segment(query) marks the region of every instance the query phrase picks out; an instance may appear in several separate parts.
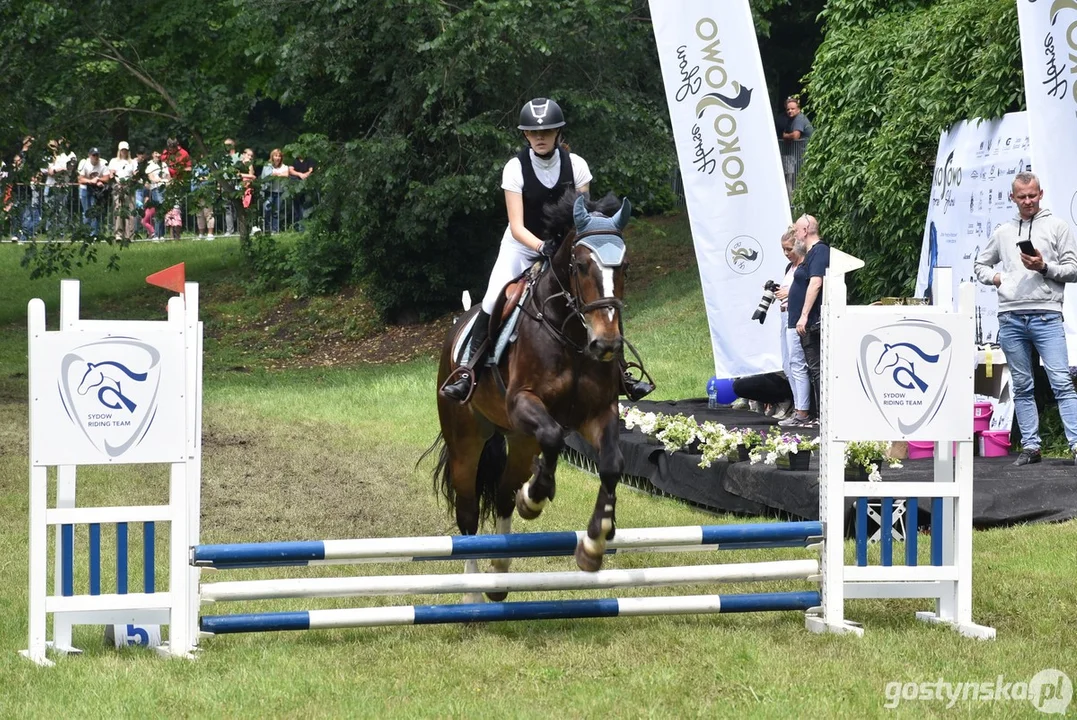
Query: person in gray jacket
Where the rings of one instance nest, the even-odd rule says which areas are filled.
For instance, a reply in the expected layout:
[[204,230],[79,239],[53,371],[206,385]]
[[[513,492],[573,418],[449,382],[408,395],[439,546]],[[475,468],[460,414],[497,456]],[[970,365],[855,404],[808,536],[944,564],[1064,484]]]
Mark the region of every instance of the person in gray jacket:
[[[998,338],[1011,373],[1014,391],[1016,419],[1022,436],[1022,451],[1014,464],[1020,466],[1041,462],[1038,413],[1034,393],[1032,348],[1038,352],[1053,390],[1069,445],[1077,463],[1077,396],[1068,371],[1068,353],[1062,315],[1064,284],[1077,281],[1077,243],[1067,222],[1039,207],[1044,193],[1035,173],[1019,173],[1013,181],[1010,199],[1017,205],[1018,215],[994,230],[986,249],[976,258],[974,267],[978,281],[997,287],[999,329]],[[994,269],[1001,262],[1001,272]]]

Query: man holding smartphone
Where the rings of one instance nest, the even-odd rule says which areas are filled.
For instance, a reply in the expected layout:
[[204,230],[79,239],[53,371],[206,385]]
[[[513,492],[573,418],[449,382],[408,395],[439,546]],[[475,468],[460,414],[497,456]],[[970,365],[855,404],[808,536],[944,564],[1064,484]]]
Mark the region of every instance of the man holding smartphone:
[[[1067,222],[1039,206],[1044,195],[1037,175],[1025,172],[1017,174],[1009,197],[1017,205],[1018,215],[993,231],[988,245],[976,259],[974,267],[978,281],[997,287],[999,329],[998,338],[1010,370],[1014,391],[1016,420],[1022,436],[1022,451],[1014,465],[1021,466],[1041,462],[1038,412],[1034,394],[1033,348],[1039,354],[1054,393],[1073,459],[1077,463],[1077,396],[1069,372],[1069,363],[1062,311],[1065,283],[1077,282],[1077,244]],[[1001,273],[994,270],[1000,263]]]

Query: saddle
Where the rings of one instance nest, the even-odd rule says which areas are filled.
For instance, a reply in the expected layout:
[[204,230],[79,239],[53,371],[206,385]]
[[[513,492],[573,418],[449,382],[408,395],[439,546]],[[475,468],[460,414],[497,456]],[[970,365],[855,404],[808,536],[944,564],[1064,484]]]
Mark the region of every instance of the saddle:
[[[532,266],[507,284],[500,295],[491,315],[488,336],[493,342],[493,350],[487,354],[485,365],[496,366],[508,345],[515,339],[515,330],[520,309],[529,296],[531,289],[540,276],[547,261],[543,258],[534,262]],[[459,366],[467,362],[472,328],[468,327],[459,339],[459,345],[454,355],[454,359]]]

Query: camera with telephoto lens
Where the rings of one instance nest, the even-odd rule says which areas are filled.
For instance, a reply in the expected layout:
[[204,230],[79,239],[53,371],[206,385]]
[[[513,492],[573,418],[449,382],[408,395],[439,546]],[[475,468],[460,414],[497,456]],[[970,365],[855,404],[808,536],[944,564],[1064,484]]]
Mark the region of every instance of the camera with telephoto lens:
[[775,299],[775,292],[779,287],[778,283],[768,279],[764,285],[764,292],[759,304],[753,314],[752,320],[758,320],[760,324],[764,324],[768,310]]

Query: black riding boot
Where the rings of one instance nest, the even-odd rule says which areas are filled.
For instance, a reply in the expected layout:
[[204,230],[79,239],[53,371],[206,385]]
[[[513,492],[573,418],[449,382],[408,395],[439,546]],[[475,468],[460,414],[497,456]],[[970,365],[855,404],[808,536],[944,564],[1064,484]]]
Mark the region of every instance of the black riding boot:
[[459,368],[454,381],[445,385],[441,389],[441,394],[446,397],[463,403],[470,395],[472,386],[477,381],[485,353],[480,356],[480,352],[488,337],[490,316],[480,309],[472,328],[467,362]]

